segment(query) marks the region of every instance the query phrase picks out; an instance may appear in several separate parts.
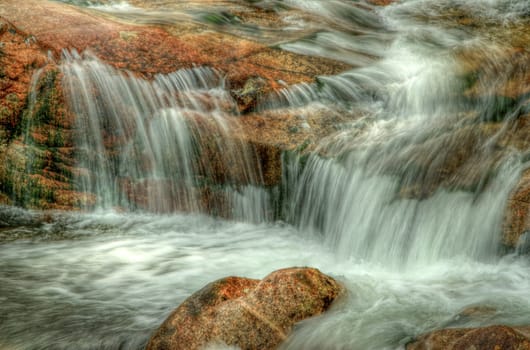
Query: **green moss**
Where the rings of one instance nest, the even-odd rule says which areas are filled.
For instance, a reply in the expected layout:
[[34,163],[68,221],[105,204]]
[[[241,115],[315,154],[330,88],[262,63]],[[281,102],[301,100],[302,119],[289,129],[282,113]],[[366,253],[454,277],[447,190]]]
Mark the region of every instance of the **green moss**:
[[309,140],[305,140],[301,145],[296,148],[296,152],[301,154],[302,153],[304,152],[311,143],[311,141]]
[[54,70],[52,70],[45,73],[44,77],[39,81],[38,90],[38,94],[37,98],[35,111],[33,117],[33,121],[37,123],[48,123],[52,120],[57,109],[57,101],[56,80],[58,72]]
[[65,143],[63,135],[61,130],[59,129],[51,129],[53,130],[48,130],[47,135],[47,137],[46,146],[52,148],[59,147],[63,147]]
[[[58,70],[51,70],[42,74],[37,84],[35,93],[36,97],[35,101],[25,100],[26,108],[21,114],[21,118],[14,126],[10,139],[18,138],[26,144],[19,147],[11,144],[3,160],[5,168],[0,173],[0,192],[4,193],[10,199],[13,204],[24,207],[46,208],[57,200],[53,182],[48,182],[39,175],[45,175],[45,170],[58,175],[52,175],[53,179],[68,182],[72,179],[71,171],[65,167],[61,167],[61,158],[56,149],[64,146],[65,142],[63,129],[53,124],[61,110],[61,104],[60,93],[57,89]],[[13,111],[20,113],[22,103],[16,94],[9,94],[4,101],[4,107],[0,109],[0,120],[5,117],[10,122],[13,118]],[[32,137],[35,133],[45,136],[44,141],[36,140]],[[32,107],[28,104],[32,102]]]
[[9,117],[11,115],[11,111],[5,106],[0,106],[0,123],[4,123]]
[[225,11],[218,13],[205,13],[200,15],[199,18],[200,20],[211,24],[218,25],[227,25],[232,24],[232,25],[241,23],[238,17]]
[[14,93],[11,93],[6,96],[6,100],[9,104],[13,104],[18,105],[19,101],[18,95]]

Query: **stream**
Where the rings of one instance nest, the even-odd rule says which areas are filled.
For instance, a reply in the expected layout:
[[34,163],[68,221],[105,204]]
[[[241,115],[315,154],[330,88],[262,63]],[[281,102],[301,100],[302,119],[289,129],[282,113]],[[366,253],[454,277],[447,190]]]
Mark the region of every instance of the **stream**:
[[[288,87],[262,101],[261,110],[330,108],[334,110],[359,111],[359,116],[344,124],[306,156],[285,155],[281,209],[274,195],[258,186],[224,188],[232,206],[230,219],[200,214],[198,194],[181,189],[195,186],[197,166],[191,162],[200,135],[184,121],[191,115],[213,121],[225,156],[221,161],[243,167],[246,182],[255,183],[260,176],[248,166],[249,151],[244,145],[228,141],[235,104],[220,73],[206,67],[183,70],[150,81],[117,71],[88,53],[65,50],[61,65],[69,103],[87,132],[77,143],[84,152],[78,163],[98,174],[95,178],[77,180],[83,189],[99,195],[96,211],[43,213],[0,206],[0,348],[8,350],[67,349],[143,349],[152,333],[176,306],[205,284],[228,275],[261,278],[276,269],[292,266],[312,266],[344,283],[348,292],[323,315],[299,323],[280,349],[400,349],[420,334],[445,327],[530,324],[530,261],[527,255],[501,249],[501,232],[507,200],[528,162],[523,153],[511,148],[499,154],[491,144],[505,135],[507,127],[481,133],[478,124],[499,119],[498,101],[489,93],[518,77],[520,67],[504,65],[505,51],[518,45],[511,32],[530,22],[530,6],[526,0],[404,0],[382,8],[358,0],[263,0],[255,6],[287,8],[282,28],[260,28],[231,22],[215,29],[268,43],[296,53],[336,59],[353,67],[340,75],[318,77],[318,82]],[[202,6],[168,1],[62,1],[143,24],[170,24],[182,21],[204,21],[203,11],[220,13],[227,0]],[[152,180],[168,186],[145,193],[146,208],[136,208],[122,195],[116,178],[127,176],[136,181]],[[472,99],[465,95],[469,80],[465,57],[470,51],[485,68],[475,78],[486,92]],[[131,138],[110,158],[105,157],[104,128]],[[512,109],[502,111],[506,124],[529,104],[518,99]],[[445,171],[460,148],[470,156],[458,158],[458,170],[446,175]],[[201,172],[215,171],[202,164]],[[174,210],[185,207],[191,214]],[[149,158],[150,168],[141,166]]]

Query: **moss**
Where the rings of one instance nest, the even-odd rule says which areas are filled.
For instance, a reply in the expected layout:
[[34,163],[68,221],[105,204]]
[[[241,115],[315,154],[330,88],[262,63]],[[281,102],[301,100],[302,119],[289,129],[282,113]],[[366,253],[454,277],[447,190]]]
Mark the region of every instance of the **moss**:
[[0,104],[0,124],[4,124],[7,120],[11,114],[11,111],[5,106],[1,106]]
[[301,145],[296,148],[296,152],[300,154],[304,152],[311,143],[311,141],[309,140],[305,140]]
[[6,101],[10,104],[17,104],[19,103],[19,99],[17,94],[13,93],[11,93],[6,96]]
[[223,11],[224,12],[216,13],[206,13],[199,15],[199,19],[205,22],[216,25],[220,25],[239,24],[240,22],[239,18],[236,16],[230,13]]
[[[4,169],[0,169],[0,192],[6,195],[13,204],[23,207],[39,208],[44,209],[53,207],[58,198],[56,191],[58,185],[62,189],[71,187],[72,173],[67,167],[63,166],[61,157],[57,149],[65,145],[64,129],[55,125],[54,121],[63,114],[61,100],[57,85],[58,70],[51,70],[44,73],[38,81],[36,89],[36,99],[33,106],[29,106],[30,101],[26,99],[26,108],[21,114],[21,121],[16,124],[10,140],[17,138],[25,144],[7,142],[8,151],[4,153]],[[0,109],[0,117],[13,119],[12,111],[20,109],[21,102],[16,94],[10,94],[4,99],[5,107]]]
[[58,73],[56,70],[51,70],[46,72],[43,78],[39,81],[38,90],[38,94],[35,111],[33,116],[33,121],[37,123],[49,123],[53,118],[58,107],[58,103],[56,87],[56,80]]
[[64,146],[65,142],[64,143],[64,138],[61,130],[59,129],[48,130],[47,137],[46,146],[51,148],[62,147]]
[[491,107],[486,110],[481,119],[488,122],[500,122],[513,115],[517,106],[517,100],[512,98],[501,96],[495,96],[491,103]]

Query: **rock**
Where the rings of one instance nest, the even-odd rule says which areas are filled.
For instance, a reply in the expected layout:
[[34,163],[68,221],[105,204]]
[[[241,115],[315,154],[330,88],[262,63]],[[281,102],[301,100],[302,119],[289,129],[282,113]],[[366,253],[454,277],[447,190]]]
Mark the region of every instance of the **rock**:
[[530,170],[526,170],[521,177],[518,183],[512,192],[507,205],[503,228],[503,237],[502,242],[506,247],[514,249],[518,245],[521,235],[530,230]]
[[234,89],[241,89],[250,77],[259,76],[265,79],[270,88],[277,88],[277,80],[282,79],[291,84],[312,81],[316,74],[335,74],[350,68],[348,65],[331,60],[304,56],[269,47],[258,42],[207,30],[207,27],[196,25],[189,27],[183,24],[162,27],[158,26],[132,25],[95,12],[81,11],[75,7],[49,1],[27,0],[22,3],[14,0],[6,0],[0,11],[0,16],[6,18],[21,31],[32,35],[44,50],[51,50],[56,57],[60,56],[63,49],[75,49],[81,53],[88,49],[101,59],[119,69],[125,69],[146,77],[169,73],[179,69],[207,65],[225,72]]
[[530,349],[530,327],[511,327],[499,325],[476,328],[458,328],[438,330],[422,336],[417,340],[405,346],[407,350],[468,350],[472,349],[477,350],[526,350]]
[[461,310],[449,320],[443,324],[443,328],[455,328],[464,327],[472,322],[476,324],[483,324],[490,323],[494,318],[498,312],[496,308],[486,305],[482,305],[478,305],[468,306]]
[[232,90],[232,93],[236,100],[238,104],[240,111],[243,113],[254,110],[256,107],[259,100],[265,96],[266,92],[266,82],[263,78],[259,77],[250,77],[244,84],[243,88],[236,90]]
[[309,317],[317,315],[327,310],[331,304],[343,291],[343,287],[333,279],[312,268],[288,268],[273,272],[260,281],[246,278],[228,277],[211,283],[187,299],[169,316],[151,338],[147,346],[147,350],[200,349],[209,344],[223,344],[240,347],[242,349],[275,349],[287,337],[295,323]]
[[368,2],[368,3],[379,6],[387,6],[391,4],[397,0],[367,0]]
[[[97,199],[93,194],[76,192],[72,183],[76,174],[85,174],[89,180],[88,169],[76,169],[75,154],[80,154],[75,144],[76,132],[75,118],[65,106],[65,98],[60,84],[61,76],[55,63],[47,58],[49,53],[56,58],[61,57],[63,49],[81,52],[88,50],[106,63],[121,70],[127,70],[140,77],[150,79],[156,74],[169,73],[182,68],[206,65],[216,69],[226,78],[227,84],[239,104],[231,113],[235,116],[252,111],[261,97],[284,85],[313,82],[316,75],[334,74],[350,68],[346,64],[323,58],[300,55],[269,46],[249,36],[242,37],[210,30],[208,25],[185,19],[177,24],[153,25],[131,24],[107,14],[51,1],[29,0],[22,2],[6,0],[0,8],[0,203],[43,209],[74,209],[80,206],[93,205]],[[239,123],[235,118],[231,123],[241,133],[228,142],[244,144],[252,158],[251,171],[210,136],[201,144],[206,164],[198,162],[196,175],[200,183],[242,186],[249,184],[271,186],[277,185],[281,178],[281,161],[282,143],[265,137],[251,129],[251,137],[246,137],[245,126],[257,123]],[[244,20],[253,20],[267,13],[269,26],[281,20],[275,12],[241,4],[234,7]],[[210,188],[191,189],[200,193],[195,197],[214,199],[217,204],[203,203],[200,207],[223,212],[226,199],[214,193]],[[216,127],[200,121],[193,122],[199,128],[213,129]],[[36,90],[34,103],[29,103],[28,95],[32,88]],[[114,140],[111,134],[105,143],[112,146],[123,140]],[[136,198],[141,203],[144,191],[138,189]],[[32,75],[43,69],[39,78],[32,82]],[[254,114],[254,118],[260,123],[268,121]],[[160,207],[174,209],[171,205],[162,203]],[[204,7],[204,2],[200,1],[193,6]],[[142,184],[134,184],[126,188],[137,188]]]
[[34,36],[15,27],[8,21],[0,18],[0,203],[42,209],[70,209],[79,207],[81,202],[94,202],[90,195],[74,191],[72,180],[75,165],[72,133],[74,118],[67,110],[60,82],[61,78],[58,67],[48,60],[46,50],[36,41]]

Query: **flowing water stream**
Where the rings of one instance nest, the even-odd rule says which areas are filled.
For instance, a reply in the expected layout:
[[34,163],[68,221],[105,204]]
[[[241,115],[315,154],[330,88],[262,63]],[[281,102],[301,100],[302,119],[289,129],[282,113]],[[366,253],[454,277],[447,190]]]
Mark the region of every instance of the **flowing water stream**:
[[[405,0],[382,9],[357,1],[285,0],[281,5],[290,9],[283,22],[291,40],[281,41],[277,29],[263,28],[264,42],[277,42],[284,50],[342,60],[354,68],[337,76],[319,77],[317,83],[292,86],[263,101],[261,110],[328,107],[362,111],[361,116],[338,128],[338,132],[322,141],[310,155],[284,157],[283,197],[281,221],[270,214],[278,203],[274,193],[260,187],[261,175],[253,164],[254,154],[233,135],[235,106],[221,73],[206,67],[180,71],[148,81],[114,70],[88,53],[65,51],[61,67],[70,104],[86,134],[78,140],[80,166],[98,175],[77,178],[80,188],[98,194],[98,210],[81,214],[50,213],[45,221],[36,212],[0,207],[0,349],[140,349],[171,310],[205,283],[231,274],[259,279],[273,270],[289,266],[314,266],[343,282],[349,292],[324,315],[300,323],[281,349],[398,349],[419,334],[443,327],[501,324],[530,325],[530,262],[527,256],[500,251],[502,221],[508,197],[525,167],[527,156],[512,148],[497,154],[492,144],[506,132],[506,126],[484,133],[479,124],[502,118],[507,125],[527,107],[524,101],[515,100],[513,108],[500,110],[492,92],[520,74],[520,68],[504,64],[504,53],[514,45],[507,32],[530,18],[530,5],[524,0]],[[197,19],[194,10],[187,12],[170,2],[153,1],[148,12],[123,1],[73,1],[75,5],[91,7],[146,24]],[[216,164],[196,161],[205,151],[223,155],[216,162],[232,165],[223,182],[231,221],[202,214],[200,189],[216,171]],[[483,70],[472,78],[487,91],[474,99],[464,95],[470,80],[466,70],[465,52],[479,53]],[[222,30],[243,34],[249,29],[235,24]],[[261,6],[275,6],[280,2],[260,1]],[[479,310],[474,316],[462,311],[471,308]]]

